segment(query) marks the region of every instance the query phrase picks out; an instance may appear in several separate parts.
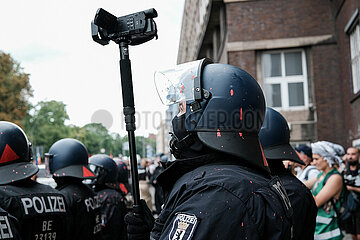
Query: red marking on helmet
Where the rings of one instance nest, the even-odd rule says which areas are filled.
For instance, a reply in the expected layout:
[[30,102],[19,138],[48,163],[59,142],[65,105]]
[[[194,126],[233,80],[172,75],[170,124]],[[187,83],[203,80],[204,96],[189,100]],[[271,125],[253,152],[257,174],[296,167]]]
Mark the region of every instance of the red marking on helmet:
[[123,183],[120,183],[119,185],[122,192],[124,192],[126,195],[128,192],[128,191]]
[[241,224],[242,228],[244,225],[243,221]]
[[232,88],[230,91],[230,95],[233,96],[234,92]]
[[92,172],[85,167],[83,165],[83,177],[93,177],[94,175]]
[[259,143],[261,151],[264,164],[264,166],[268,166],[268,164],[266,158],[264,154],[263,149],[260,143],[259,141]]
[[221,134],[220,129],[217,129],[217,137],[221,137]]
[[12,161],[18,159],[19,157],[11,148],[7,143],[0,159],[0,163],[3,163]]
[[253,183],[251,180],[250,183]]
[[191,79],[194,79],[195,77],[195,75],[193,75]]
[[243,111],[241,107],[240,109],[240,120],[244,119],[243,118]]

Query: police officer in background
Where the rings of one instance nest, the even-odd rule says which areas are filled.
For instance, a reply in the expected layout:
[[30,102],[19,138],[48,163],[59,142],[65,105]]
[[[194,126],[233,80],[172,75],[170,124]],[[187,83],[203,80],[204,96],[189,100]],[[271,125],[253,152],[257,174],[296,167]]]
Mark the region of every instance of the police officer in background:
[[68,203],[69,209],[72,215],[67,224],[69,228],[70,234],[69,239],[83,239],[85,240],[100,239],[101,224],[100,209],[100,203],[96,194],[92,191],[90,187],[81,182],[85,179],[91,179],[95,178],[95,174],[88,168],[88,153],[86,147],[78,140],[69,138],[65,138],[54,143],[50,148],[45,160],[49,170],[57,184],[56,189],[65,195],[66,201]]
[[1,208],[0,209],[0,239],[16,240],[20,240],[21,239],[19,231],[19,224],[16,218],[11,215],[9,215],[6,211]]
[[127,212],[125,202],[126,201],[122,193],[117,184],[117,174],[118,172],[117,165],[114,160],[107,155],[103,154],[96,154],[89,158],[89,163],[90,169],[92,169],[96,176],[92,184],[101,204],[101,211],[102,239],[110,240],[114,239],[127,239],[126,224],[125,226],[124,217]]
[[[68,210],[65,202],[65,198],[61,193],[49,186],[41,184],[30,179],[38,172],[38,167],[32,164],[32,154],[29,142],[25,134],[20,127],[12,123],[4,121],[0,121],[0,207],[16,218],[19,223],[19,231],[22,239],[68,239],[66,228],[66,222]],[[15,231],[10,232],[8,228],[0,230],[1,239],[5,239],[11,235],[15,236]],[[1,215],[0,219],[0,220],[5,216]],[[5,221],[5,225],[10,226]],[[2,224],[0,228],[5,228]]]
[[283,161],[287,160],[304,165],[305,164],[298,156],[290,144],[290,131],[286,120],[280,113],[271,108],[267,107],[264,122],[260,131],[259,136],[264,152],[272,174],[278,176],[283,184],[291,203],[294,212],[292,218],[294,229],[294,239],[314,239],[314,234],[316,222],[317,208],[313,197],[309,189],[284,166]]
[[175,69],[157,73],[155,81],[158,92],[164,104],[179,103],[179,112],[172,121],[173,137],[170,143],[171,152],[178,159],[168,163],[166,168],[157,179],[164,191],[166,198],[162,211],[153,226],[149,218],[149,210],[145,208],[143,216],[131,213],[125,215],[125,220],[128,224],[129,239],[149,239],[149,232],[152,226],[151,239],[276,239],[291,239],[291,229],[290,218],[292,209],[285,192],[278,178],[271,178],[266,160],[263,155],[258,136],[265,113],[265,102],[263,92],[255,79],[242,69],[226,64],[214,64],[206,59],[178,65]]
[[162,165],[161,166],[161,162],[167,162],[167,156],[161,153],[155,160],[155,164],[156,166],[153,173],[150,178],[150,182],[153,186],[155,189],[155,194],[154,198],[155,202],[155,210],[154,214],[160,214],[161,210],[161,206],[163,205],[164,201],[163,191],[161,186],[159,185],[157,181],[157,177],[162,173],[164,169]]

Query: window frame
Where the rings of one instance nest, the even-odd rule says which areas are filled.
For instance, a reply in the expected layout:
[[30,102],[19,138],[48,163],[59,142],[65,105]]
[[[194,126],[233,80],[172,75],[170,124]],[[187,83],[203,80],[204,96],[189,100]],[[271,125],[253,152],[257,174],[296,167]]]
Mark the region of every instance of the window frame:
[[[360,92],[360,69],[358,69],[358,72],[357,77],[355,80],[354,71],[354,65],[357,61],[357,65],[360,66],[360,42],[359,44],[360,36],[360,25],[358,21],[349,33],[350,56],[352,85],[352,92],[355,96],[356,95]],[[353,38],[354,35],[358,35],[357,36],[358,41],[354,41]],[[356,47],[352,46],[354,42],[358,42]],[[353,56],[355,49],[357,47],[357,53],[355,53],[355,56]]]
[[[286,49],[266,51],[262,52],[261,57],[261,69],[263,77],[262,85],[269,84],[280,84],[281,94],[281,107],[271,107],[278,111],[294,111],[305,110],[309,108],[309,98],[308,79],[306,59],[306,53],[304,49],[300,48],[294,49]],[[281,70],[281,76],[275,77],[264,77],[264,67],[263,56],[266,54],[280,54]],[[301,52],[302,71],[302,75],[288,76],[285,75],[286,68],[285,67],[285,54],[290,52]],[[289,92],[288,83],[303,83],[304,99],[304,105],[300,106],[289,106]]]

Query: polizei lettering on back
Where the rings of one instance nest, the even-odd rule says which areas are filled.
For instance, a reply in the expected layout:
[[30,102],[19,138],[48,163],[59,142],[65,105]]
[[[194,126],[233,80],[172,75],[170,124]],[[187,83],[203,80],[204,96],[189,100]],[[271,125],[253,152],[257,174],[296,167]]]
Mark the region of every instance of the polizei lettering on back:
[[21,200],[25,214],[27,215],[32,214],[54,213],[58,212],[61,213],[66,212],[65,202],[63,196],[33,196],[29,197],[22,197]]
[[89,212],[89,211],[91,210],[89,209],[94,210],[101,207],[101,205],[100,200],[98,196],[93,196],[95,197],[90,197],[84,200],[85,206],[86,204],[87,212]]
[[12,239],[13,237],[12,231],[9,223],[8,218],[7,216],[0,216],[0,239]]

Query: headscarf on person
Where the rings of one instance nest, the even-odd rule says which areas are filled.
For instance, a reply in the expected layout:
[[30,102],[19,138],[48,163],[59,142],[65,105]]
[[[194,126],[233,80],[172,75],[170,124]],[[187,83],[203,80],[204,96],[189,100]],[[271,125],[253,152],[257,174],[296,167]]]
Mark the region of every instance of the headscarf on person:
[[324,158],[328,163],[331,168],[335,164],[340,165],[342,162],[342,157],[345,153],[344,149],[341,145],[333,143],[326,141],[319,141],[311,144],[312,152],[314,154],[318,154]]

